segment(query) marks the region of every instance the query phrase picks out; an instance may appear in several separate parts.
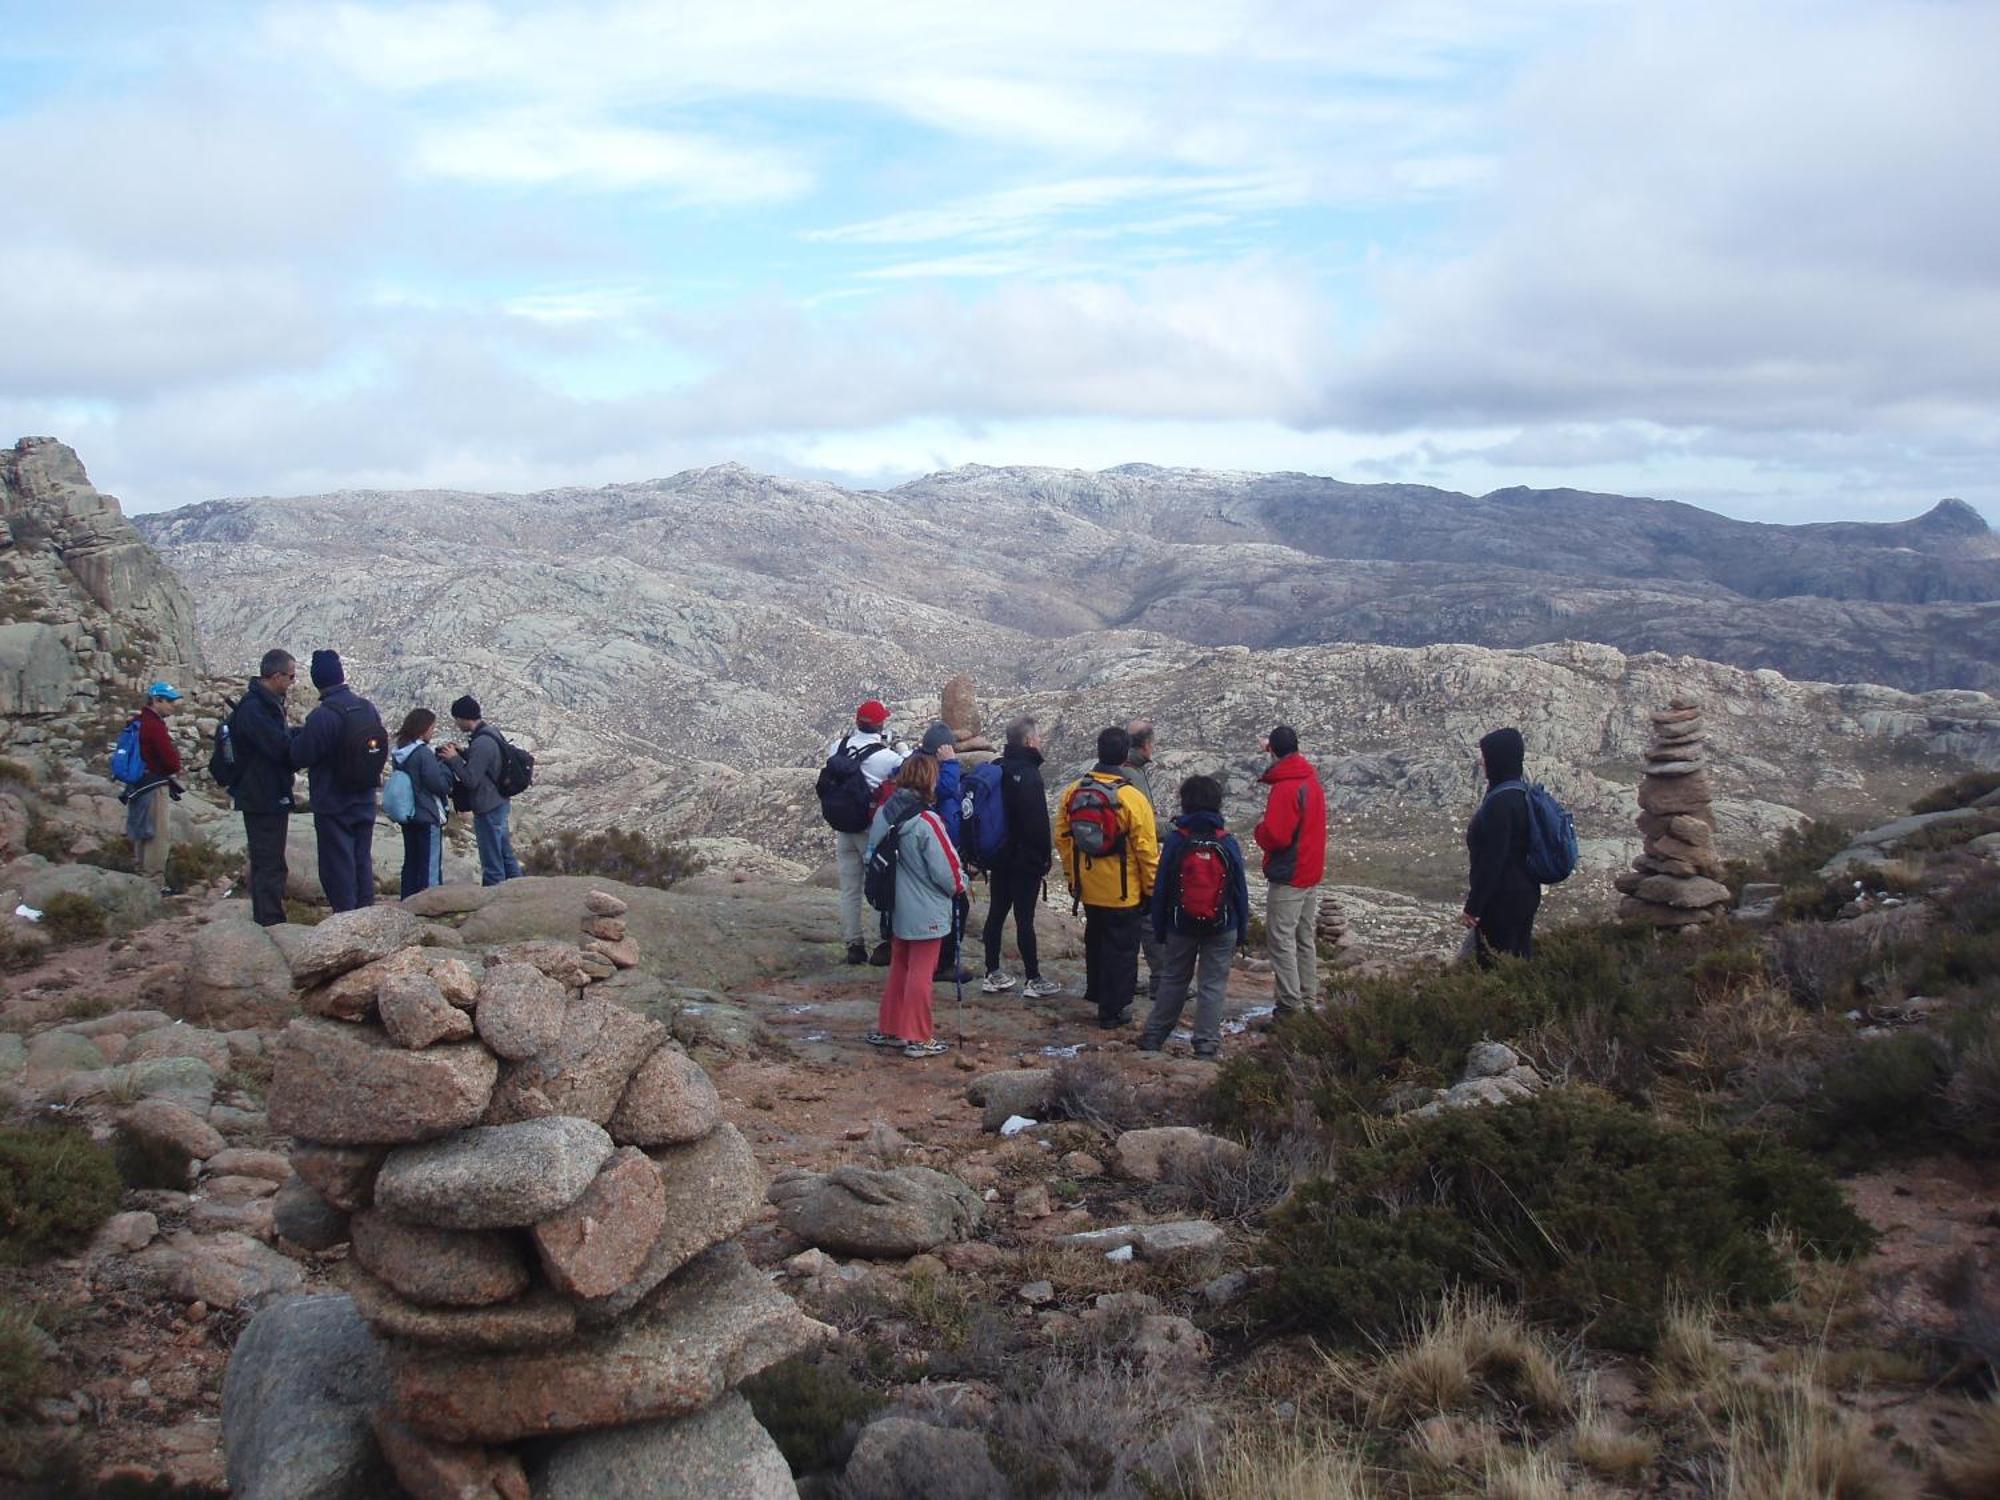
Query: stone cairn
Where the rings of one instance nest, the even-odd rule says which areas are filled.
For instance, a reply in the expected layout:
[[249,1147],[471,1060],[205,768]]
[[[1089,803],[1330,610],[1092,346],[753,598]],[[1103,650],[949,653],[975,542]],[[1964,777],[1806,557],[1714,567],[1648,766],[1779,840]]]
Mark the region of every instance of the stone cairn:
[[1715,846],[1711,794],[1703,751],[1706,735],[1700,706],[1691,700],[1676,698],[1665,708],[1652,713],[1653,744],[1645,753],[1646,767],[1637,793],[1641,810],[1636,820],[1644,838],[1643,852],[1633,861],[1633,869],[1616,876],[1615,885],[1623,895],[1619,909],[1620,918],[1662,927],[1691,927],[1726,916],[1730,892],[1719,880],[1724,870]]
[[1330,891],[1322,891],[1316,922],[1316,945],[1337,966],[1344,967],[1360,960],[1357,943],[1346,914]]
[[954,733],[958,757],[968,768],[989,762],[997,757],[998,749],[983,732],[983,720],[977,703],[975,687],[969,675],[960,674],[945,684],[941,695],[940,718]]
[[785,1462],[733,1386],[829,1335],[752,1266],[734,1237],[759,1214],[765,1185],[747,1142],[722,1117],[714,1084],[660,1026],[589,986],[637,953],[617,897],[589,891],[580,945],[539,939],[494,949],[479,968],[448,944],[458,935],[389,905],[335,917],[284,942],[304,1011],[277,1040],[269,1105],[272,1127],[296,1137],[279,1230],[316,1251],[347,1241],[344,1286],[382,1347],[388,1396],[369,1416],[383,1457],[415,1500],[471,1495],[540,1500],[601,1493],[591,1475],[641,1465],[700,1470],[704,1495],[795,1496]]

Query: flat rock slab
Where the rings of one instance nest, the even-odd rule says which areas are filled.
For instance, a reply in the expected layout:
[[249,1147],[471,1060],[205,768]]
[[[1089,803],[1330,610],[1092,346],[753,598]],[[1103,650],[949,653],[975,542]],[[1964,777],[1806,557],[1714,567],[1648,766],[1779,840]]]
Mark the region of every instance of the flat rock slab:
[[578,1330],[574,1305],[541,1287],[512,1302],[476,1308],[427,1307],[404,1300],[352,1260],[342,1270],[343,1282],[368,1323],[386,1337],[453,1351],[486,1352],[552,1348],[567,1344]]
[[333,1145],[399,1144],[431,1139],[478,1123],[489,1105],[500,1064],[489,1051],[475,1043],[454,1043],[413,1051],[398,1047],[379,1029],[319,1019],[292,1021],[275,1042],[268,1112],[273,1130]]
[[652,1148],[690,1142],[706,1137],[721,1120],[721,1105],[716,1088],[702,1067],[675,1045],[664,1044],[656,1048],[633,1075],[607,1125],[614,1142]]
[[300,995],[300,1005],[309,1013],[336,1019],[361,1020],[375,1007],[382,983],[394,977],[415,975],[430,978],[452,1004],[467,1008],[476,1001],[478,978],[464,960],[424,947],[403,947],[385,957],[345,973]]
[[1141,1259],[1156,1260],[1178,1254],[1216,1249],[1226,1244],[1226,1234],[1221,1227],[1209,1221],[1191,1220],[1151,1224],[1125,1225],[1064,1236],[1058,1243],[1065,1246],[1096,1249],[1108,1253],[1129,1245]]
[[114,1099],[134,1100],[157,1099],[169,1101],[204,1116],[213,1102],[217,1074],[208,1064],[196,1057],[170,1057],[147,1059],[128,1065],[69,1075],[56,1091],[64,1103],[77,1104]]
[[349,1228],[354,1257],[365,1269],[405,1299],[422,1304],[442,1306],[481,1306],[511,1300],[527,1290],[532,1280],[530,1266],[517,1236],[498,1231],[449,1230],[395,1220],[377,1210],[356,1213]]
[[636,1146],[617,1150],[582,1194],[565,1208],[534,1226],[531,1236],[548,1280],[565,1295],[590,1298],[607,1296],[626,1284],[642,1267],[666,1223],[666,1197],[658,1169]]
[[749,1144],[733,1126],[724,1123],[702,1141],[647,1153],[663,1192],[663,1227],[630,1280],[609,1295],[580,1304],[579,1316],[586,1324],[600,1325],[622,1316],[667,1279],[707,1249],[735,1235],[756,1218],[763,1204],[764,1178]]
[[381,1348],[348,1296],[290,1297],[252,1318],[231,1355],[222,1390],[222,1422],[232,1500],[375,1500],[394,1491],[369,1430],[368,1412],[388,1396],[389,1383]]
[[308,986],[357,968],[416,942],[422,925],[417,916],[399,906],[377,905],[332,915],[310,928],[283,923],[267,930],[284,954],[295,985]]
[[615,1148],[602,1127],[588,1120],[558,1116],[503,1125],[473,1127],[441,1140],[391,1151],[373,1187],[376,1205],[396,1218],[453,1229],[487,1229],[528,1226],[549,1217],[574,1201],[590,1184]]
[[767,1195],[787,1230],[809,1244],[836,1253],[882,1257],[904,1257],[969,1237],[983,1219],[983,1205],[978,1195],[958,1179],[924,1167],[901,1167],[886,1172],[844,1165],[827,1174],[793,1173],[774,1182]]
[[1731,898],[1727,887],[1704,877],[1681,878],[1664,875],[1650,875],[1640,881],[1632,894],[1642,901],[1681,910],[1697,910],[1727,904]]
[[[691,1416],[610,1429],[566,1440],[553,1450],[537,1477],[536,1500],[796,1500],[798,1492],[783,1454],[757,1421],[746,1400],[731,1391]],[[924,1487],[903,1492],[908,1497],[931,1492]]]
[[570,997],[566,988],[529,963],[504,963],[486,970],[481,980],[477,1003],[477,1028],[482,1041],[501,1058],[516,1061],[535,1056],[557,1043]]
[[196,1058],[206,1063],[214,1073],[220,1075],[228,1070],[233,1060],[233,1054],[227,1039],[222,1033],[202,1027],[184,1024],[169,1024],[134,1035],[121,1061],[127,1065],[150,1059],[181,1057]]
[[1228,1167],[1246,1160],[1249,1153],[1241,1144],[1185,1126],[1166,1126],[1127,1131],[1120,1135],[1115,1145],[1115,1165],[1120,1174],[1136,1181],[1153,1182],[1215,1166]]
[[465,914],[477,911],[493,899],[494,888],[463,882],[454,882],[428,888],[401,901],[402,909],[419,917],[434,918]]
[[717,1247],[673,1279],[623,1323],[560,1348],[473,1357],[400,1342],[389,1353],[396,1415],[418,1430],[451,1442],[492,1444],[688,1415],[705,1407],[746,1378],[831,1336],[832,1330],[808,1318],[751,1264],[734,1243]]
[[668,1035],[663,1027],[604,998],[587,993],[565,1007],[560,1033],[553,1045],[533,1058],[509,1064],[503,1069],[488,1110],[487,1123],[497,1124],[555,1115],[575,1116],[602,1124],[610,1119],[635,1072]]
[[126,1264],[128,1277],[156,1293],[186,1303],[201,1301],[213,1308],[254,1307],[276,1296],[295,1291],[303,1284],[303,1271],[296,1263],[255,1238],[233,1231],[199,1235],[184,1230],[132,1256]]

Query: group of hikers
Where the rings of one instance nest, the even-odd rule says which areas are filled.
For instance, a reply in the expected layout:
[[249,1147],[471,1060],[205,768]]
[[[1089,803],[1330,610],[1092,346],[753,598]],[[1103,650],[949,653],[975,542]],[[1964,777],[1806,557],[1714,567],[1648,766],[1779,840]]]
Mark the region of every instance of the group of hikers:
[[[372,838],[379,808],[403,829],[402,897],[442,883],[443,829],[452,809],[471,812],[483,884],[494,885],[524,873],[510,839],[510,801],[531,779],[533,759],[485,722],[478,699],[466,693],[448,709],[466,743],[437,745],[438,715],[428,707],[411,708],[392,739],[374,705],[349,686],[338,652],[321,648],[310,656],[309,679],[320,698],[301,726],[289,726],[284,703],[298,676],[296,658],[282,649],[269,650],[218,731],[209,770],[243,818],[253,919],[266,927],[285,922],[288,827],[295,808],[295,773],[306,772],[321,887],[334,913],[371,905],[376,896]],[[138,869],[165,883],[171,830],[168,801],[180,799],[183,763],[164,722],[183,698],[169,682],[155,682],[113,754],[113,774],[126,786],[127,830]]]
[[[888,707],[873,698],[857,707],[854,727],[828,744],[817,788],[823,815],[834,829],[846,962],[889,968],[870,1044],[921,1059],[948,1050],[935,1033],[931,991],[940,982],[962,986],[976,977],[959,963],[972,877],[984,874],[991,896],[982,932],[985,994],[1012,991],[1018,980],[1002,967],[1002,943],[1011,915],[1028,997],[1058,996],[1064,987],[1041,972],[1033,921],[1056,863],[1084,920],[1084,998],[1101,1029],[1116,1030],[1132,1022],[1140,957],[1146,960],[1148,1009],[1136,1045],[1158,1052],[1178,1025],[1193,989],[1192,1045],[1197,1059],[1219,1058],[1229,968],[1251,929],[1245,852],[1223,818],[1224,785],[1213,775],[1189,775],[1174,792],[1178,812],[1166,817],[1152,776],[1156,728],[1144,719],[1098,732],[1095,765],[1061,790],[1052,815],[1044,784],[1041,728],[1032,716],[1011,721],[998,759],[966,774],[950,727],[933,722],[912,749],[891,738]],[[1274,1023],[1317,1001],[1317,930],[1328,833],[1325,791],[1292,726],[1280,723],[1263,738],[1265,802],[1252,834],[1267,888],[1263,920],[1274,988]],[[1519,731],[1503,728],[1479,742],[1487,790],[1467,829],[1470,887],[1462,915],[1471,956],[1490,964],[1499,953],[1528,958],[1542,886],[1530,866],[1544,793],[1521,780],[1525,747]],[[879,911],[882,940],[871,948],[863,924],[865,906]]]

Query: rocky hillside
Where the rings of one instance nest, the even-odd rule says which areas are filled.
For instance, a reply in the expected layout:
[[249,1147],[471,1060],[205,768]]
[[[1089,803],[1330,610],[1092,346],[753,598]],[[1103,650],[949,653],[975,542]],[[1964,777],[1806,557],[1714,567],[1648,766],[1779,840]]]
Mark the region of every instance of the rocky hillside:
[[1742,523],[1680,504],[1570,491],[1503,490],[1478,498],[1414,486],[1350,485],[1299,474],[1257,475],[1130,466],[1099,473],[1022,468],[950,470],[883,493],[773,478],[728,465],[652,482],[521,496],[347,493],[303,501],[222,501],[142,521],[148,533],[189,577],[268,575],[246,609],[274,609],[303,581],[332,572],[344,590],[351,562],[383,552],[435,578],[461,554],[540,563],[552,596],[575,590],[577,570],[615,597],[622,589],[619,560],[693,591],[681,633],[726,651],[728,633],[704,630],[699,606],[777,606],[820,629],[889,638],[906,651],[934,645],[945,610],[980,656],[1005,655],[1013,631],[1046,640],[1092,630],[1136,627],[1195,644],[1263,647],[1326,643],[1533,645],[1568,639],[1684,654],[1816,680],[1879,682],[1908,689],[2000,687],[2000,666],[1988,644],[2000,627],[2000,542],[1971,507],[1948,500],[1911,522],[1788,527]]
[[201,659],[193,599],[181,581],[123,516],[115,499],[96,492],[75,452],[51,438],[24,438],[11,449],[0,449],[0,719],[7,744],[36,743],[45,734],[93,717],[101,701],[133,692],[156,677],[180,678],[199,671]]

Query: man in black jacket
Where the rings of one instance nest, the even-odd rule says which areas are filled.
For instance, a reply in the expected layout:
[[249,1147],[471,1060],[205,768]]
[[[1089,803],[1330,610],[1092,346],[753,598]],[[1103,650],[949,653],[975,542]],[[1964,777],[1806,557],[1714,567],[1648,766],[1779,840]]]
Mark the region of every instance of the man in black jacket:
[[1477,959],[1482,966],[1490,966],[1496,953],[1531,958],[1533,928],[1541,897],[1541,886],[1527,866],[1531,816],[1524,779],[1525,744],[1519,730],[1510,727],[1496,730],[1479,740],[1479,748],[1489,789],[1468,826],[1469,888],[1460,921],[1475,934]]
[[1001,948],[1007,916],[1012,911],[1026,982],[1023,995],[1033,998],[1059,994],[1063,985],[1040,976],[1033,920],[1044,878],[1052,863],[1051,825],[1041,768],[1043,759],[1037,721],[1024,716],[1008,724],[1002,756],[1001,799],[1006,825],[1006,842],[989,872],[991,903],[983,934],[987,973],[981,987],[985,993],[1001,993],[1014,987],[1015,979],[1000,968]]
[[227,722],[239,769],[230,795],[243,818],[250,869],[250,890],[254,920],[265,927],[285,922],[286,852],[288,821],[293,809],[294,778],[284,700],[296,676],[296,662],[289,653],[274,648],[262,656],[258,677],[251,680]]

